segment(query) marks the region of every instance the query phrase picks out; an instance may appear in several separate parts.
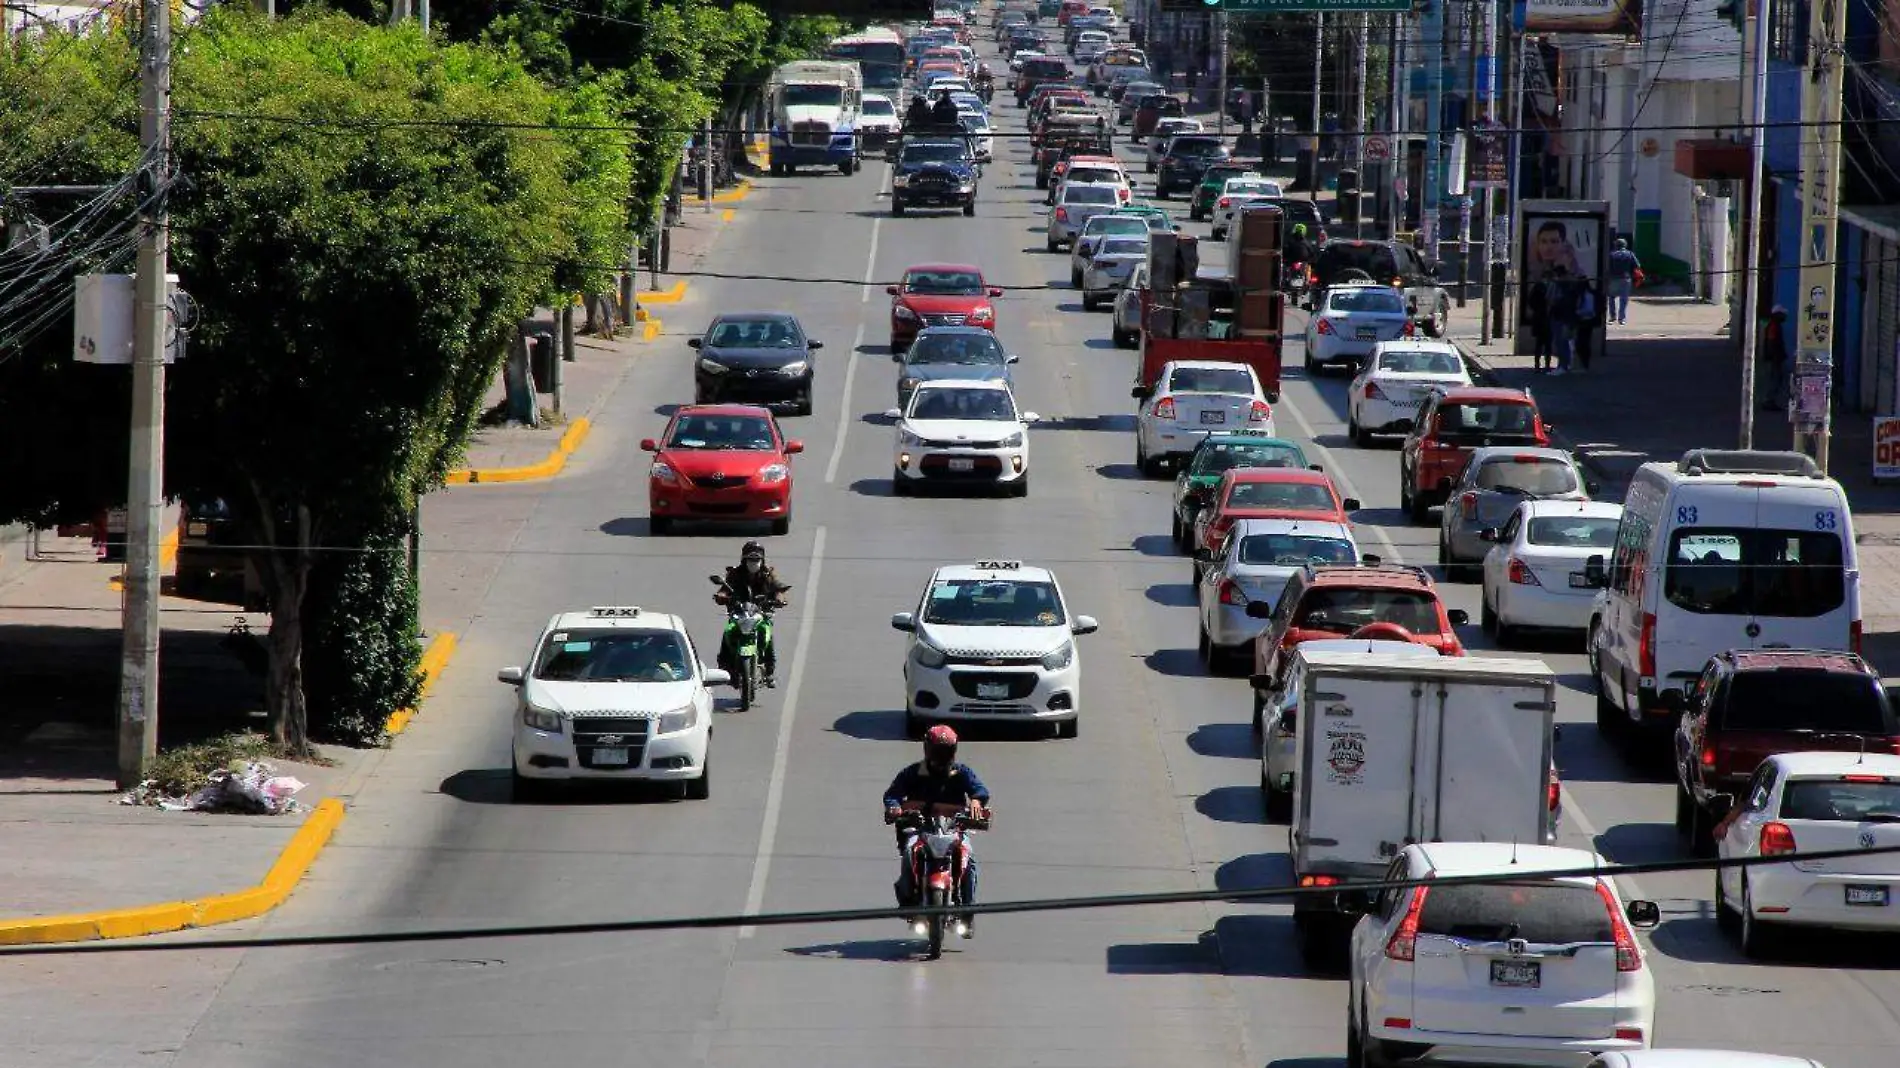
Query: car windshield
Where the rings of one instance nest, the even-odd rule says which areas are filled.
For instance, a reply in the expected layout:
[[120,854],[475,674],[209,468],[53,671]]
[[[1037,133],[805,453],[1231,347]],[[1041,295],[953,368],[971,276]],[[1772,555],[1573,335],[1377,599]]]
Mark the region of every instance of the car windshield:
[[1296,447],[1289,444],[1237,444],[1210,442],[1196,450],[1190,469],[1191,474],[1201,475],[1218,474],[1231,469],[1247,467],[1283,468],[1305,467],[1304,457]]
[[1168,388],[1171,393],[1220,393],[1254,395],[1255,381],[1251,371],[1244,367],[1175,367],[1170,374]]
[[901,163],[931,163],[959,161],[967,157],[967,149],[960,145],[941,143],[907,144],[902,151]]
[[789,106],[839,107],[842,103],[845,90],[842,86],[813,84],[784,85],[781,89],[783,103]]
[[1250,169],[1237,166],[1230,166],[1216,165],[1208,170],[1203,178],[1203,184],[1208,184],[1218,188],[1223,188],[1228,180],[1250,174]]
[[550,634],[538,657],[533,674],[536,679],[564,682],[678,682],[692,678],[684,645],[677,633],[661,630],[605,629],[578,631],[556,631]]
[[1098,250],[1098,256],[1134,256],[1145,255],[1149,245],[1145,239],[1111,238],[1103,243]]
[[1527,540],[1530,545],[1574,549],[1609,549],[1614,547],[1620,519],[1614,516],[1534,517],[1528,524]]
[[861,105],[861,112],[868,116],[894,116],[896,112],[894,104],[890,101],[880,98],[867,98]]
[[1181,157],[1194,156],[1204,156],[1216,154],[1221,148],[1220,139],[1212,137],[1183,136],[1174,138],[1169,148],[1170,154]]
[[1404,314],[1405,306],[1401,296],[1390,290],[1366,287],[1356,287],[1334,290],[1328,294],[1328,309],[1337,312],[1387,314]]
[[1785,668],[1781,669],[1736,671],[1728,681],[1726,699],[1717,704],[1719,721],[1710,725],[1731,731],[1807,731],[1886,735],[1894,733],[1892,711],[1879,680],[1869,675],[1813,668]]
[[1697,614],[1811,617],[1825,614],[1842,605],[1845,595],[1843,548],[1838,533],[1821,531],[1691,527],[1673,531],[1664,576],[1664,596],[1672,605]]
[[776,447],[770,423],[763,417],[740,415],[687,415],[679,418],[666,444],[667,449],[769,451]]
[[915,420],[947,420],[1016,421],[1017,417],[1009,392],[1002,389],[932,389],[918,392],[908,418]]
[[1479,489],[1502,493],[1535,496],[1551,496],[1573,492],[1579,487],[1575,470],[1567,461],[1543,457],[1503,457],[1483,462],[1477,473],[1476,484]]
[[725,348],[791,348],[802,344],[802,339],[796,327],[789,321],[782,319],[752,319],[748,320],[718,320],[710,329],[705,344]]
[[1142,216],[1150,231],[1157,232],[1163,232],[1170,231],[1173,227],[1171,220],[1164,214],[1156,213]]
[[924,623],[960,626],[1013,626],[1020,627],[1059,626],[1064,620],[1064,608],[1054,584],[1046,582],[986,579],[944,579],[932,585],[926,600]]
[[1001,365],[1005,364],[1006,355],[999,341],[985,330],[981,333],[957,334],[923,334],[916,338],[906,355],[906,364]]
[[1085,186],[1077,187],[1071,186],[1064,191],[1063,203],[1071,205],[1109,205],[1117,203],[1118,197],[1114,189],[1097,186]]
[[1388,350],[1381,353],[1378,364],[1378,370],[1402,373],[1440,374],[1456,375],[1462,372],[1462,362],[1455,353],[1432,350]]
[[1240,546],[1240,564],[1302,566],[1308,564],[1355,564],[1356,555],[1352,544],[1342,539],[1292,534],[1263,534],[1246,536]]
[[916,270],[907,273],[904,285],[905,291],[925,295],[981,295],[986,291],[980,274],[970,271],[944,270],[938,271]]
[[1445,437],[1485,437],[1514,436],[1529,439],[1535,437],[1534,412],[1530,405],[1512,402],[1445,403],[1438,410],[1438,433]]
[[1614,944],[1615,935],[1608,907],[1594,886],[1569,883],[1506,883],[1502,884],[1435,886],[1427,893],[1419,918],[1418,933],[1475,942],[1506,942],[1516,939],[1538,945]]
[[1336,511],[1337,506],[1329,488],[1323,484],[1312,482],[1240,481],[1233,486],[1226,500],[1227,508],[1309,511],[1329,513]]
[[1838,822],[1900,822],[1900,782],[1889,779],[1877,781],[1848,781],[1844,779],[1793,779],[1784,788],[1779,815],[1783,819]]
[[1294,626],[1305,629],[1323,630],[1346,634],[1370,624],[1380,622],[1397,624],[1416,634],[1438,634],[1440,630],[1437,600],[1431,594],[1415,590],[1330,586],[1312,590],[1301,600]]

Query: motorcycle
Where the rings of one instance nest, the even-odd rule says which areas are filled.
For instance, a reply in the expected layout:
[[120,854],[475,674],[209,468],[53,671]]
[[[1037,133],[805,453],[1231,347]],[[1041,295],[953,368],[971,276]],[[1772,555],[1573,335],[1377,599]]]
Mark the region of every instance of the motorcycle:
[[1289,298],[1295,306],[1305,306],[1309,295],[1309,290],[1312,277],[1307,264],[1302,262],[1290,265],[1286,282],[1286,291]]
[[[722,632],[721,649],[731,648],[734,685],[740,690],[740,711],[749,710],[755,702],[760,679],[760,651],[772,638],[772,612],[777,604],[729,599],[726,605],[728,619]],[[714,575],[709,578],[725,592],[731,593],[723,577]]]
[[931,910],[929,914],[912,920],[912,932],[927,939],[927,959],[940,959],[946,928],[953,925],[959,938],[968,932],[968,918],[950,913],[963,903],[962,887],[969,860],[967,831],[989,829],[990,814],[978,815],[951,805],[932,805],[929,812],[907,806],[894,820],[887,811],[886,823],[893,823],[910,836],[907,862],[910,866],[911,885],[920,891],[920,904]]

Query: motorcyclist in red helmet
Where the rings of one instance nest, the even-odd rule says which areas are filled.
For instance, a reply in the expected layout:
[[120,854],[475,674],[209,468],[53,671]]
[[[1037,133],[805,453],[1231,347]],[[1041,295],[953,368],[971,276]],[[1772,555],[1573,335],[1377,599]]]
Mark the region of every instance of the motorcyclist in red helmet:
[[[957,762],[958,735],[949,725],[939,724],[931,727],[924,737],[924,759],[899,771],[883,797],[887,821],[895,820],[906,804],[922,805],[945,804],[967,809],[976,817],[986,817],[990,792],[972,768]],[[908,856],[914,832],[900,827],[897,833],[901,872],[894,889],[899,907],[913,907],[920,902],[919,890],[913,883]],[[976,903],[977,865],[973,853],[969,858],[960,897],[965,904]],[[973,923],[966,918],[965,938],[973,931]]]

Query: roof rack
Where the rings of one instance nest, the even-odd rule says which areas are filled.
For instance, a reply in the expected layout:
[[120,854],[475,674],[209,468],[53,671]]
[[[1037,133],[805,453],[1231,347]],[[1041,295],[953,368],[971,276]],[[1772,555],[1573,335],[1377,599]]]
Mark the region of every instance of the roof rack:
[[1692,476],[1711,474],[1752,474],[1815,478],[1826,478],[1825,474],[1811,457],[1799,452],[1785,451],[1694,449],[1684,453],[1678,463],[1678,472]]
[[1433,581],[1429,570],[1421,566],[1382,562],[1377,564],[1307,564],[1305,568],[1308,579],[1321,572],[1349,571],[1356,572],[1403,573],[1423,579],[1429,583]]

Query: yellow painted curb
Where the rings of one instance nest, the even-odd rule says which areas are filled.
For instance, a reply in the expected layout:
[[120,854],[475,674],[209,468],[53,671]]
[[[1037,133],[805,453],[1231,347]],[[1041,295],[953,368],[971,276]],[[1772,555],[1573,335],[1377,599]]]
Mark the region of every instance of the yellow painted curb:
[[345,806],[337,799],[325,799],[307,816],[260,883],[240,891],[191,901],[178,901],[126,909],[0,922],[0,945],[47,944],[145,936],[254,918],[276,907],[289,897],[343,819]]
[[[159,550],[160,555],[159,568],[161,573],[170,570],[175,563],[178,553],[180,535],[178,530],[175,528],[164,536],[160,543]],[[109,577],[109,584],[113,589],[122,590],[124,586],[123,573]]]
[[575,420],[563,435],[555,450],[541,462],[521,467],[482,469],[466,469],[450,472],[445,481],[452,485],[479,483],[536,481],[554,477],[563,470],[569,458],[585,438],[591,428],[591,421],[584,416]]
[[735,211],[732,209],[723,209],[721,215],[722,222],[729,222],[735,217]]
[[639,293],[638,298],[641,303],[676,303],[684,298],[688,285],[687,280],[679,280],[667,289],[663,290]]
[[728,192],[716,194],[710,199],[712,203],[726,204],[735,203],[745,198],[752,191],[752,183],[748,180],[742,180],[736,188]]
[[656,318],[650,318],[645,321],[642,330],[642,341],[653,341],[659,336],[663,328],[663,321]]
[[423,652],[419,668],[421,688],[417,706],[401,709],[391,714],[385,723],[385,732],[392,736],[402,733],[417,714],[420,704],[427,698],[440,674],[445,669],[457,646],[457,636],[451,632],[441,632],[433,638]]

